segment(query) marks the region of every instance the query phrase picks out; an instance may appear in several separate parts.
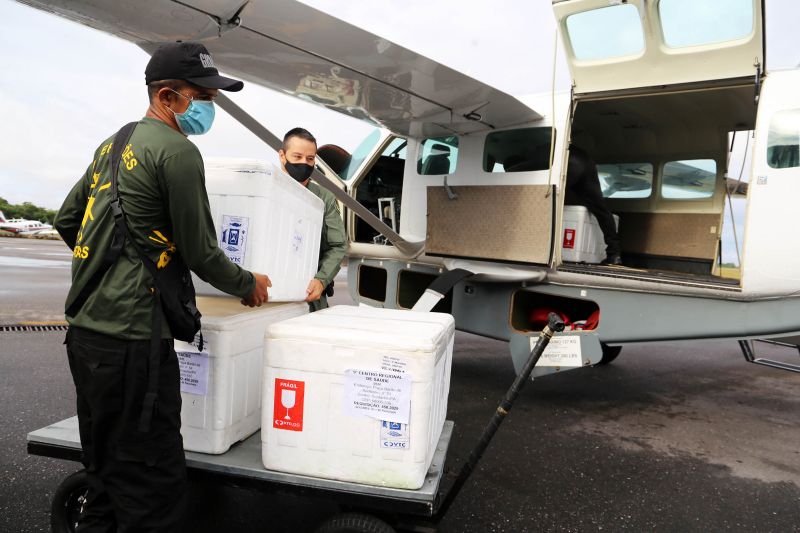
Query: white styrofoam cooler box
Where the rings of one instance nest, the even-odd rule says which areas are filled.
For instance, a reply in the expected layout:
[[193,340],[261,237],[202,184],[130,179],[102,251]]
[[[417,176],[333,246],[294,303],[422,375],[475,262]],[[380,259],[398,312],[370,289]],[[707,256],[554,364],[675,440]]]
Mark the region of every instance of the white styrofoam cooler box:
[[454,321],[452,315],[348,306],[338,306],[272,325],[266,330],[262,433],[262,459],[266,469],[380,486],[413,489],[421,487],[432,460],[446,416],[454,333]]
[[238,299],[227,297],[199,297],[196,302],[202,314],[203,353],[198,353],[198,342],[190,344],[175,340],[175,349],[178,353],[181,373],[182,419],[182,432],[185,450],[216,454],[224,453],[233,444],[255,433],[260,428],[264,335],[269,324],[308,313],[308,305],[304,303],[268,303],[259,308],[244,307]]
[[[206,187],[219,246],[231,260],[249,271],[266,274],[273,284],[269,292],[270,302],[305,300],[307,286],[317,272],[319,251],[325,204],[315,195],[271,163],[255,159],[209,158],[205,163]],[[197,293],[205,295],[223,295],[220,291],[195,276],[194,281]]]
[[[564,205],[563,222],[562,260],[572,262],[601,263],[606,257],[604,236],[595,217],[584,206],[572,205]],[[613,215],[617,228],[619,224],[618,215]]]

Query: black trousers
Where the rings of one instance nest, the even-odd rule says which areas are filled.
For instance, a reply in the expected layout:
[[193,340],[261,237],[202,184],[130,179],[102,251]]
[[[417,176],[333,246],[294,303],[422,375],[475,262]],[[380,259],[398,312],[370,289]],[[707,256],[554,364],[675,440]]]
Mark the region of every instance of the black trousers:
[[162,341],[161,346],[157,407],[148,432],[139,431],[138,425],[147,384],[150,341],[124,341],[80,328],[70,328],[66,343],[70,367],[77,394],[77,409],[83,454],[82,460],[88,474],[89,492],[77,529],[78,533],[113,532],[174,532],[179,530],[184,515],[187,483],[185,459],[180,432],[180,416],[181,404],[178,361],[170,341]]

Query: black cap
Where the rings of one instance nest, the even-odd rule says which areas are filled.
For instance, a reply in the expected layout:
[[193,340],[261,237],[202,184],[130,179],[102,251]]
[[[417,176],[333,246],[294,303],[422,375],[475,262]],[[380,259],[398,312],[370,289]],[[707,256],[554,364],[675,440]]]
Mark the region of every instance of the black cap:
[[167,79],[177,79],[184,80],[201,87],[231,91],[240,91],[243,87],[244,82],[221,76],[215,67],[211,55],[203,44],[195,42],[175,42],[160,45],[153,54],[145,70],[146,84]]

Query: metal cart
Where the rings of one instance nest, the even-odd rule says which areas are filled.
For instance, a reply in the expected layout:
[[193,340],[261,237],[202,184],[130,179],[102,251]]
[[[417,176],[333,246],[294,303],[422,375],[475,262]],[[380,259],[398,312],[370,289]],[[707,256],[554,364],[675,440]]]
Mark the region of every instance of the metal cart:
[[[266,492],[277,491],[330,500],[349,511],[326,519],[315,531],[319,533],[356,533],[433,532],[474,469],[531,373],[553,334],[564,329],[563,322],[551,313],[550,323],[540,335],[522,371],[512,384],[453,483],[445,491],[441,490],[445,459],[453,430],[453,422],[445,422],[430,469],[421,488],[414,490],[380,487],[265,470],[261,462],[261,441],[260,432],[235,445],[226,453],[215,456],[187,451],[186,460],[190,481],[208,481]],[[76,416],[27,434],[27,449],[29,454],[61,459],[80,461],[80,442]],[[80,514],[87,488],[83,470],[67,477],[56,490],[51,507],[51,525],[55,533],[74,531]]]

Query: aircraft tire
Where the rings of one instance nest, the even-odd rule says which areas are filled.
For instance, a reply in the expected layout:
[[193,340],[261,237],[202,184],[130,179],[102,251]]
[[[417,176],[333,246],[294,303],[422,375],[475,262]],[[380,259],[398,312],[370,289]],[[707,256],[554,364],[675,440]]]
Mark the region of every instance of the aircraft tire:
[[622,350],[622,346],[610,346],[604,343],[601,343],[602,353],[601,359],[595,366],[605,365],[609,364],[615,360]]
[[327,520],[316,529],[314,533],[396,533],[395,529],[379,518],[363,513],[348,512],[336,515]]
[[76,528],[78,519],[80,515],[82,503],[88,489],[85,470],[81,470],[66,477],[57,488],[52,500],[50,517],[51,531],[55,533],[73,533]]

